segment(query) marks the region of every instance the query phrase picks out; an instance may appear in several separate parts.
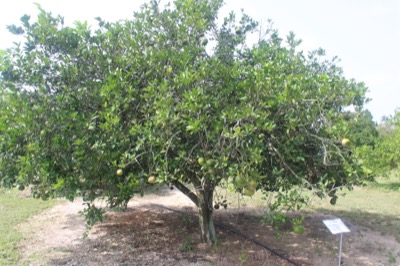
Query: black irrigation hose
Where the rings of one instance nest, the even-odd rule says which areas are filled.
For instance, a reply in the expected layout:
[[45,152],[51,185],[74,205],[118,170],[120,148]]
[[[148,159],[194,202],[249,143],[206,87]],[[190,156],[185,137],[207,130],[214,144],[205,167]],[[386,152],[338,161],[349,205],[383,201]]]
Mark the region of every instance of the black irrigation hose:
[[241,232],[227,227],[225,225],[214,222],[215,224],[216,225],[221,228],[236,234],[258,245],[269,251],[275,255],[283,259],[296,266],[300,266],[302,265],[294,261],[275,251],[264,244],[253,238],[249,236],[248,236]]
[[[241,232],[228,227],[225,225],[215,222],[214,223],[215,225],[227,231],[229,231],[238,235],[260,246],[269,251],[273,254],[283,259],[296,266],[300,266],[302,265],[294,261],[275,251],[264,244],[253,238],[249,236],[248,236]],[[183,214],[187,214],[185,212],[170,208],[157,204],[151,204],[153,205],[160,208],[179,213]]]

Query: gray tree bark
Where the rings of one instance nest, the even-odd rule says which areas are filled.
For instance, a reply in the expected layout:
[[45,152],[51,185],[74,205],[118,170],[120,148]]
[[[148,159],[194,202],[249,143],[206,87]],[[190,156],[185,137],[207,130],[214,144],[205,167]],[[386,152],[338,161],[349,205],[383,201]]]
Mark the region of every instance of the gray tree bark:
[[212,244],[216,242],[217,240],[213,218],[213,200],[214,186],[211,181],[206,179],[204,182],[200,182],[198,179],[192,178],[191,179],[197,193],[194,193],[184,185],[177,181],[173,181],[173,185],[179,189],[183,193],[190,198],[198,208],[198,215],[201,234],[201,238],[204,243]]

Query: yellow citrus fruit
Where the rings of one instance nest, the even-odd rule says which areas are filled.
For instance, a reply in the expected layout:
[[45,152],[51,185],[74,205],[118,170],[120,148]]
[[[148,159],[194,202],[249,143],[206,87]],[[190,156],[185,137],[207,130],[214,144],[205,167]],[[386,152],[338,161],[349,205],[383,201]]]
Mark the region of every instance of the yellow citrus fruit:
[[238,187],[244,187],[248,184],[247,183],[246,179],[241,176],[238,176],[237,178],[236,176],[235,183]]
[[248,182],[247,187],[249,190],[255,190],[257,187],[257,182],[253,180],[252,180]]
[[202,157],[200,157],[199,159],[198,157],[198,162],[200,165],[204,165],[205,161],[206,160]]
[[149,176],[148,179],[148,183],[153,184],[157,183],[156,182],[156,180],[155,176]]
[[348,138],[344,138],[344,140],[343,138],[341,142],[344,147],[346,147],[350,144],[350,140]]
[[243,192],[244,195],[249,196],[253,196],[255,194],[255,190],[252,190],[245,188]]

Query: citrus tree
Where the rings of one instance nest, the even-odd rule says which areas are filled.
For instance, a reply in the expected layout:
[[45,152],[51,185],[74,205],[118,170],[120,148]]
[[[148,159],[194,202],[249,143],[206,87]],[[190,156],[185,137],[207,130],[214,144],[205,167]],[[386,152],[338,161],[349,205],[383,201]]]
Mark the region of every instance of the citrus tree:
[[[0,179],[4,187],[32,185],[33,196],[40,197],[62,196],[71,200],[81,195],[87,204],[88,223],[93,223],[101,212],[92,202],[101,196],[114,205],[124,204],[147,181],[174,185],[192,200],[198,208],[202,241],[210,243],[216,240],[213,218],[214,194],[216,186],[229,184],[239,193],[250,196],[257,190],[276,193],[280,203],[298,207],[304,200],[299,191],[305,188],[322,197],[327,194],[336,200],[335,190],[360,183],[362,171],[346,143],[340,144],[347,133],[346,107],[362,108],[366,90],[363,84],[345,78],[335,59],[327,60],[322,49],[306,54],[296,49],[300,42],[292,33],[284,41],[272,26],[262,31],[249,16],[230,14],[219,23],[218,14],[223,0],[175,0],[172,6],[161,6],[154,1],[146,5],[129,20],[110,23],[98,18],[98,26],[91,29],[86,22],[76,22],[73,27],[64,26],[63,19],[41,10],[34,23],[26,15],[21,18],[22,26],[9,26],[10,32],[24,36],[24,42],[1,53]],[[247,42],[248,36],[258,30],[259,40],[252,45]]]

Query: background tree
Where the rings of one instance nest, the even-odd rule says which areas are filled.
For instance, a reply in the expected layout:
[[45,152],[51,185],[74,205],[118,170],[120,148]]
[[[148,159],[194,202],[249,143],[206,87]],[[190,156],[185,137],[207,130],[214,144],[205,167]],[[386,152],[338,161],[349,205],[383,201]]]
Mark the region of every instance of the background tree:
[[346,119],[348,122],[348,135],[351,136],[351,141],[356,147],[367,146],[374,147],[377,141],[378,135],[379,135],[377,127],[377,123],[374,122],[372,115],[369,110],[363,110],[359,112],[349,112],[346,117]]
[[173,184],[198,206],[202,240],[209,243],[216,241],[213,219],[214,192],[216,186],[230,184],[240,193],[251,195],[257,190],[277,193],[278,201],[297,209],[304,201],[299,191],[305,188],[322,197],[327,194],[336,200],[335,190],[360,183],[362,169],[348,148],[341,145],[341,139],[346,131],[346,107],[353,106],[361,109],[364,102],[366,89],[363,84],[345,79],[335,60],[324,60],[324,50],[317,50],[306,55],[296,49],[300,42],[292,33],[283,41],[276,30],[269,28],[260,34],[263,38],[250,47],[246,42],[248,35],[257,30],[257,23],[244,14],[238,20],[233,12],[218,26],[217,17],[222,0],[175,0],[173,6],[160,7],[156,1],[146,5],[129,20],[109,24],[98,17],[99,25],[92,31],[86,22],[76,22],[75,27],[64,27],[62,16],[55,17],[41,9],[37,21],[31,24],[29,16],[22,17],[22,26],[9,26],[10,31],[25,36],[23,47],[17,45],[1,54],[1,70],[2,106],[0,178],[4,186],[33,184],[33,195],[39,197],[64,196],[70,200],[81,195],[88,205],[87,216],[91,224],[102,211],[93,206],[93,199],[105,196],[110,204],[124,204],[148,176],[155,176],[156,182]]
[[396,110],[394,115],[389,117],[384,118],[376,128],[377,132],[379,133],[375,140],[375,144],[373,147],[369,146],[363,146],[357,149],[356,148],[357,155],[361,158],[371,174],[371,177],[388,176],[392,172],[398,170],[400,159],[400,114],[399,110]]

